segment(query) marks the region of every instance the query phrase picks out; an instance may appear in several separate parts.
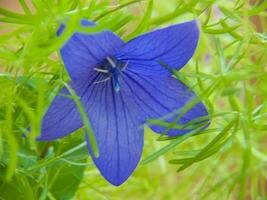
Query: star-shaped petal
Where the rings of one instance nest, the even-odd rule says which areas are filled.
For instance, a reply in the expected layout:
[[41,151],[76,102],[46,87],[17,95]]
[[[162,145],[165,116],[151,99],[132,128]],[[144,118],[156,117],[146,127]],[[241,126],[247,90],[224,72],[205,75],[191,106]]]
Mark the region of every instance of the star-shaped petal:
[[[112,184],[117,186],[125,182],[135,169],[141,157],[143,148],[144,126],[148,119],[157,119],[162,118],[169,123],[174,121],[181,113],[181,109],[189,102],[198,97],[180,81],[172,76],[171,72],[162,65],[163,63],[178,70],[184,66],[193,55],[196,48],[199,36],[199,32],[195,20],[146,33],[125,43],[115,34],[107,30],[96,34],[74,33],[62,48],[60,52],[65,66],[71,78],[70,85],[79,97],[90,121],[99,149],[99,157],[95,157],[92,151],[88,137],[86,136],[89,151],[95,164],[105,178]],[[41,136],[37,140],[52,140],[65,136],[84,126],[77,108],[72,98],[65,98],[69,93],[67,89],[63,88],[59,95],[53,101],[43,119]],[[200,101],[195,104],[176,121],[180,128],[175,127],[166,133],[170,136],[188,133],[192,128],[181,128],[191,121],[208,115],[205,107]],[[164,133],[167,128],[156,125],[149,125],[153,130],[159,133]],[[81,25],[94,26],[94,23],[83,21]]]

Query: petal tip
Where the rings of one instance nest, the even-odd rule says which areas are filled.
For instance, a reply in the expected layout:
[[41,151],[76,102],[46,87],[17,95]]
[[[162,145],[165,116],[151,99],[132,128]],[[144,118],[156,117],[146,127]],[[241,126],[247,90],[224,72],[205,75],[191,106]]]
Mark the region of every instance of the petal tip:
[[43,137],[42,139],[42,136],[39,136],[34,139],[39,142],[46,141]]
[[42,135],[39,136],[35,138],[37,139],[34,140],[39,141],[41,142],[42,141],[49,141],[53,139],[50,139],[46,137],[45,137]]
[[192,20],[184,23],[187,24],[192,27],[190,28],[195,31],[197,37],[199,37],[199,31],[200,33],[199,28],[199,27],[196,19],[194,19]]
[[122,178],[115,179],[107,176],[105,175],[100,171],[102,175],[105,179],[107,181],[114,186],[118,187],[122,185],[122,184],[126,182],[131,175],[131,174]]
[[43,131],[40,135],[35,138],[36,141],[51,141],[64,137],[64,136],[53,134],[55,135],[48,134],[44,132]]

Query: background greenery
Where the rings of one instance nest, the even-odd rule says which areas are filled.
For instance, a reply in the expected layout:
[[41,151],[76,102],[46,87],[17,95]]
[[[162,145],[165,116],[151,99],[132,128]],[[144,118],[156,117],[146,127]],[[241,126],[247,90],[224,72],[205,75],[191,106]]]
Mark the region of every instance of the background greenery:
[[[188,0],[184,1],[174,0],[91,0],[35,0],[29,1],[13,0],[8,3],[20,5],[20,11],[6,9],[6,4],[1,2],[0,15],[0,169],[0,199],[8,200],[55,199],[63,200],[72,199],[114,199],[167,200],[186,199],[267,199],[267,100],[267,31],[267,1],[227,0]],[[40,121],[49,103],[62,84],[62,80],[68,80],[68,76],[58,55],[61,46],[75,30],[91,32],[109,28],[127,40],[150,30],[193,19],[197,19],[201,32],[200,42],[195,55],[185,68],[175,74],[195,91],[208,107],[212,123],[207,130],[175,138],[160,138],[147,128],[142,162],[128,181],[120,187],[111,186],[102,178],[90,159],[86,149],[83,136],[84,130],[79,130],[65,138],[52,142],[35,142],[35,138],[39,133]],[[99,25],[98,30],[78,27],[77,23],[82,17],[96,21]],[[68,19],[68,29],[59,39],[55,33],[62,19]],[[30,124],[33,128],[30,134],[27,129]]]

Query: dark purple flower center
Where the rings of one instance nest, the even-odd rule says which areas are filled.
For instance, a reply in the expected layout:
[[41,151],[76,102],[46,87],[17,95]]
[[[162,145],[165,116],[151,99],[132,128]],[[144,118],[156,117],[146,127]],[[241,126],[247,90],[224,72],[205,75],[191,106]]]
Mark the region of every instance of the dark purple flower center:
[[119,92],[121,87],[120,80],[120,76],[122,71],[127,67],[128,63],[128,62],[121,61],[112,56],[108,56],[100,66],[101,67],[95,68],[94,69],[94,70],[100,73],[101,73],[102,77],[100,81],[94,82],[97,83],[104,82],[110,79],[111,78],[113,86],[113,89],[117,92]]

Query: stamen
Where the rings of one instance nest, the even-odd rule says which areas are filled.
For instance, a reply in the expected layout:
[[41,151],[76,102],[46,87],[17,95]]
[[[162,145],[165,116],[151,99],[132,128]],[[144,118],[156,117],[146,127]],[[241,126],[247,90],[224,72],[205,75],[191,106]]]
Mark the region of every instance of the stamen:
[[107,59],[110,64],[112,68],[116,68],[116,65],[112,59],[108,56],[106,59]]
[[109,73],[109,71],[104,69],[96,68],[92,68],[96,71],[102,73]]
[[122,68],[121,71],[125,70],[129,63],[129,61],[127,61]]
[[114,89],[117,94],[120,90],[120,86],[118,82],[116,84],[115,82]]
[[106,57],[106,62],[102,63],[102,65],[97,68],[92,68],[96,71],[100,73],[103,73],[103,79],[101,80],[95,81],[94,84],[101,83],[105,82],[111,79],[112,79],[112,83],[114,91],[117,93],[120,91],[121,87],[120,83],[120,79],[121,71],[125,70],[129,63],[129,61],[123,61],[117,60],[115,57],[109,56]]
[[100,83],[105,82],[111,78],[110,76],[106,78],[98,81],[96,81],[92,84],[96,84]]

